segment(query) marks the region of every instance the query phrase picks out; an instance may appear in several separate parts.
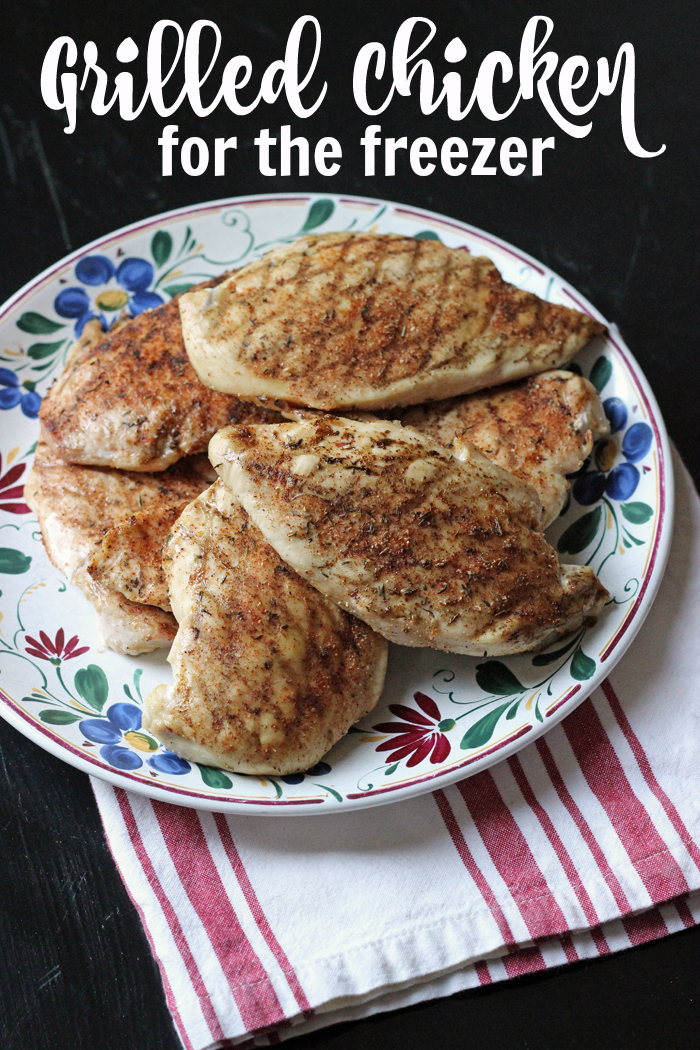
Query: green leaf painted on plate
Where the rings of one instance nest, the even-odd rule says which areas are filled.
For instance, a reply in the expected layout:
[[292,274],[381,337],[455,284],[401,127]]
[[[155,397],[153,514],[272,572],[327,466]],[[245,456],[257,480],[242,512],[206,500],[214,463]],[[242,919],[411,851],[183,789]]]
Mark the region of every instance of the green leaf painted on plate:
[[609,359],[601,355],[596,361],[591,371],[590,380],[598,392],[601,392],[608,382],[612,374],[612,365]]
[[321,199],[314,201],[309,210],[306,220],[301,230],[302,234],[321,225],[329,219],[333,213],[335,208],[334,202],[329,199]]
[[574,655],[571,663],[570,672],[572,677],[579,681],[584,681],[589,679],[594,675],[596,668],[596,661],[587,655],[580,649]]
[[39,713],[39,717],[45,724],[61,726],[62,725],[68,725],[80,720],[83,715],[64,710],[47,709]]
[[484,716],[468,729],[461,741],[460,746],[462,750],[474,749],[484,745],[491,739],[498,721],[509,705],[510,704],[506,703],[493,710]]
[[222,770],[197,763],[204,784],[208,787],[216,789],[230,789],[232,786],[232,780]]
[[479,687],[486,692],[498,695],[508,696],[524,691],[524,687],[510,669],[500,661],[491,660],[477,666],[476,673],[476,681]]
[[276,798],[281,798],[283,793],[281,786],[274,778],[271,782],[275,790]]
[[23,331],[35,335],[44,335],[51,334],[65,327],[65,324],[57,323],[36,312],[30,311],[23,313],[17,322],[17,327]]
[[154,235],[151,242],[151,253],[158,267],[162,266],[170,257],[172,250],[173,244],[171,235],[166,230],[158,230]]
[[598,530],[602,515],[602,506],[598,506],[591,511],[585,514],[566,529],[559,539],[557,546],[559,553],[576,554],[584,550],[594,539]]
[[632,545],[627,539],[627,538],[623,536],[622,541],[626,549],[631,549]]
[[513,719],[516,715],[521,701],[517,701],[510,709],[506,714],[506,718],[509,720]]
[[187,282],[183,283],[175,284],[167,286],[163,289],[171,298],[188,291],[192,287],[195,282]]
[[343,798],[338,791],[324,784],[320,784],[314,783],[314,786],[323,789],[333,796],[337,801],[341,803],[343,802]]
[[78,670],[74,679],[75,689],[84,701],[96,711],[101,712],[108,696],[108,682],[104,671],[98,665],[90,664],[87,668]]
[[415,235],[416,239],[423,239],[430,240],[441,241],[441,239],[435,231],[426,229],[419,232]]
[[0,573],[15,575],[21,574],[27,572],[31,564],[32,558],[18,550],[7,548],[0,548]]
[[41,360],[52,355],[63,346],[66,340],[62,340],[50,343],[36,343],[31,345],[27,351],[28,356],[35,360]]
[[[639,539],[636,537],[625,528],[625,534],[635,545],[640,546],[644,546],[644,541]],[[625,538],[623,535],[623,540]]]
[[386,776],[390,775],[394,773],[398,767],[398,763],[393,763],[384,771],[384,775]]
[[634,524],[643,524],[650,520],[653,515],[653,508],[644,502],[633,502],[629,503],[622,503],[620,508],[625,519]]
[[576,642],[576,638],[574,638],[563,647],[558,649],[555,652],[539,654],[532,659],[532,664],[535,666],[545,666],[554,662],[568,652]]

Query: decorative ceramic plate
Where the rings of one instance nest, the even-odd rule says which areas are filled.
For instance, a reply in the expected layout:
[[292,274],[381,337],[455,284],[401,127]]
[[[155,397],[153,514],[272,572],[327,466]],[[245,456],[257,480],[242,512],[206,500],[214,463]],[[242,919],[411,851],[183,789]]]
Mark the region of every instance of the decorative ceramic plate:
[[32,740],[79,769],[153,798],[205,809],[279,815],[341,812],[405,799],[476,773],[522,748],[564,718],[601,682],[630,644],[653,602],[666,563],[672,524],[672,476],[667,438],[656,402],[636,362],[617,334],[590,343],[573,364],[599,389],[612,430],[574,480],[568,505],[547,533],[564,561],[592,565],[612,596],[597,625],[540,654],[481,660],[424,649],[391,647],[386,687],[380,704],[307,773],[284,777],[239,775],[185,761],[165,749],[141,728],[142,696],[171,676],[163,651],[134,659],[100,647],[90,603],[48,562],[36,520],[22,498],[37,436],[39,404],[87,319],[97,315],[105,326],[125,307],[133,314],[160,304],[192,284],[246,262],[308,231],[368,230],[430,238],[492,258],[506,279],[542,297],[604,318],[552,271],[499,239],[437,214],[361,197],[271,196],[238,198],[175,211],[118,231],[63,259],[21,290],[0,311],[0,714]]

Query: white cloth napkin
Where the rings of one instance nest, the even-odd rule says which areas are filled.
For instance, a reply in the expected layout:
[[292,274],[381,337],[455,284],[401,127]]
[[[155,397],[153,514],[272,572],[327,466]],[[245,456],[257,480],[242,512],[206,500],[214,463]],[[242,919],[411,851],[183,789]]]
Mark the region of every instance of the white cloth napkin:
[[186,1050],[272,1043],[331,1023],[356,1019],[515,975],[615,951],[700,922],[700,788],[697,774],[700,734],[698,624],[700,620],[700,502],[687,472],[675,454],[677,496],[675,536],[669,566],[654,607],[628,653],[601,688],[551,732],[510,759],[456,785],[405,802],[341,816],[281,819],[213,814],[157,803],[94,779],[93,786],[112,853],[144,925],[160,969],[169,1006]]

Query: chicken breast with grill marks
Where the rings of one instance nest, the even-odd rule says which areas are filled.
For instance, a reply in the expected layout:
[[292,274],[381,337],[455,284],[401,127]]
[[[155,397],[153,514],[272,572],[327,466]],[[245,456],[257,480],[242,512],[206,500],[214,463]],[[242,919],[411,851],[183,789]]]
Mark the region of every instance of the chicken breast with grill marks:
[[153,472],[163,470],[183,456],[204,452],[211,435],[228,423],[263,422],[271,418],[264,410],[202,386],[187,357],[183,342],[177,297],[162,306],[142,313],[104,333],[96,320],[87,323],[83,335],[71,352],[65,368],[44,399],[40,411],[42,438],[60,458],[68,462]]
[[184,758],[241,772],[284,774],[303,771],[313,766],[353,723],[373,708],[381,695],[386,670],[387,646],[385,640],[327,599],[283,563],[235,499],[219,481],[186,508],[175,525],[164,556],[172,606],[180,626],[168,660],[173,666],[174,685],[157,687],[145,699],[144,727]]
[[391,641],[479,656],[515,653],[538,647],[595,621],[608,594],[589,567],[560,566],[555,552],[540,533],[542,509],[534,490],[480,453],[473,445],[465,462],[413,429],[383,421],[364,423],[329,416],[320,421],[225,428],[210,441],[211,463],[280,557],[328,597],[356,615]]
[[[609,433],[609,425],[596,389],[589,381],[570,371],[552,371],[511,384],[442,401],[410,407],[393,413],[403,425],[414,428],[460,456],[465,444],[475,446],[488,457],[535,489],[544,508],[543,529],[554,521],[563,507],[569,486],[566,476],[578,470],[590,453],[595,442]],[[325,415],[319,410],[295,407],[276,398],[273,406],[286,419],[297,421],[320,419]],[[376,415],[357,411],[349,417],[359,421],[377,419]],[[385,411],[382,418],[389,418],[389,411]]]
[[[46,550],[52,563],[74,584],[81,588],[97,611],[97,624],[105,645],[119,652],[136,655],[170,645],[176,633],[176,621],[171,614],[153,605],[136,603],[89,574],[88,566],[93,556],[100,550],[105,533],[120,521],[138,512],[154,511],[181,499],[191,500],[210,484],[200,457],[193,457],[159,474],[136,473],[65,464],[40,442],[25,488],[25,500],[38,517]],[[163,538],[155,556],[160,557]]]
[[512,384],[429,405],[412,407],[401,414],[401,422],[416,429],[445,447],[452,447],[457,458],[469,457],[468,444],[474,445],[490,459],[535,488],[545,512],[542,527],[546,528],[560,514],[570,484],[565,478],[580,468],[597,440],[608,434],[610,429],[597,391],[588,380],[570,372],[553,371]]
[[238,271],[216,287],[187,292],[179,300],[187,353],[202,382],[214,389],[247,398],[265,396],[319,409],[384,408],[453,396],[555,368],[569,361],[586,342],[606,329],[598,321],[569,308],[548,303],[503,281],[492,262],[432,240],[367,233],[310,234],[272,251]]

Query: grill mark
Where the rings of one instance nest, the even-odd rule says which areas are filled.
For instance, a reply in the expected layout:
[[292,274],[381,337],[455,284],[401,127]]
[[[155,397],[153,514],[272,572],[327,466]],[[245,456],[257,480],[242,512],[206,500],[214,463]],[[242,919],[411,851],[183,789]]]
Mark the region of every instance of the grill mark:
[[[419,372],[435,375],[444,369],[468,370],[475,353],[485,351],[495,370],[502,367],[504,359],[545,367],[551,358],[562,357],[562,346],[584,322],[567,309],[538,302],[536,298],[504,282],[489,259],[468,259],[433,243],[411,238],[340,234],[307,237],[296,261],[293,245],[284,250],[273,268],[268,258],[255,264],[259,279],[249,293],[250,322],[232,337],[253,374],[289,381],[289,397],[295,400],[319,397],[322,386],[340,388],[350,380],[368,386],[387,387]],[[352,303],[347,321],[328,319],[328,308],[337,302],[350,253],[361,274],[343,290]],[[403,259],[405,275],[397,284],[377,276],[390,259]],[[289,275],[277,289],[284,298],[284,306],[275,301],[274,273],[278,266],[287,268]],[[284,353],[284,335],[294,336],[292,379],[283,372],[291,356]],[[309,289],[311,278],[325,273],[328,282],[312,300]],[[420,316],[417,331],[401,335],[415,306]],[[356,313],[371,310],[375,322],[363,325]],[[474,335],[461,341],[453,335],[466,325]],[[259,349],[255,354],[249,345],[252,332],[256,331]],[[261,321],[260,298],[268,296],[265,319]],[[532,309],[534,317],[528,325],[521,320],[524,311]],[[418,259],[425,263],[418,295]],[[541,350],[543,339],[553,344],[545,356]],[[324,352],[327,342],[334,342],[334,353]],[[466,299],[466,318],[459,304]],[[437,361],[438,347],[446,359]],[[256,363],[257,352],[266,360]],[[398,319],[393,331],[388,322]]]
[[[421,364],[427,359],[434,359],[434,353],[436,342],[435,331],[438,318],[444,312],[442,307],[443,297],[448,278],[451,275],[454,256],[450,255],[447,259],[447,265],[443,266],[442,279],[440,285],[439,291],[436,296],[436,306],[433,314],[430,332],[426,341],[427,345],[423,360]],[[442,337],[446,334],[441,328]]]

